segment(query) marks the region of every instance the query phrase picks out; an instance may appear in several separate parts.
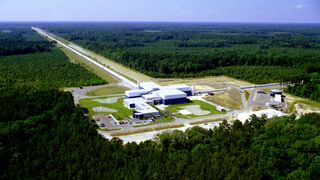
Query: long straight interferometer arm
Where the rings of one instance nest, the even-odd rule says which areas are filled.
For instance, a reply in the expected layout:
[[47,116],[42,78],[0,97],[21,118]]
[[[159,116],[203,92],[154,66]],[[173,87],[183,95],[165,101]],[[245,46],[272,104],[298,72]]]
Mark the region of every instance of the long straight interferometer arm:
[[67,45],[53,37],[43,30],[39,28],[34,27],[30,27],[34,30],[41,35],[46,37],[56,42],[60,45],[66,48],[80,56],[86,60],[102,69],[115,77],[122,81],[130,87],[130,88],[135,89],[138,87],[137,84],[131,81],[125,77],[110,69],[106,67],[89,57],[85,55],[73,48]]

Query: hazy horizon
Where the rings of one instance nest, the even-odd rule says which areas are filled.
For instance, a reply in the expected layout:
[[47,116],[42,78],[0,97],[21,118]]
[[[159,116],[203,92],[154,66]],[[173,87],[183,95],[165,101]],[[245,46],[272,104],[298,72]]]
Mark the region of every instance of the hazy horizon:
[[160,0],[156,1],[144,0],[137,0],[133,2],[129,0],[120,0],[116,1],[106,0],[72,0],[68,1],[56,0],[49,0],[45,2],[38,0],[21,1],[17,0],[2,0],[0,3],[0,22],[153,22],[210,23],[286,23],[320,23],[320,2],[315,0],[226,0],[222,2],[215,0],[202,0],[201,2],[194,0]]

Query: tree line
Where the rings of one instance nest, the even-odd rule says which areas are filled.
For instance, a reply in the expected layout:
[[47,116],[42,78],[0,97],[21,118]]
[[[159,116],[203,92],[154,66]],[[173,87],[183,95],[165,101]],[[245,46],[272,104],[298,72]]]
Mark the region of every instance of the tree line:
[[[85,110],[74,105],[73,98],[69,92],[63,92],[60,88],[70,84],[64,81],[78,83],[76,79],[68,76],[68,80],[51,77],[39,78],[44,75],[40,61],[47,58],[51,59],[50,68],[54,71],[68,65],[60,62],[60,58],[52,58],[63,56],[55,49],[50,52],[7,57],[0,57],[0,67],[4,68],[0,72],[0,179],[285,179],[317,179],[320,175],[320,114],[305,115],[298,119],[294,116],[271,119],[252,117],[251,121],[242,122],[236,120],[232,125],[223,120],[220,126],[210,130],[195,127],[184,132],[175,131],[157,136],[154,141],[146,141],[139,144],[135,143],[125,144],[119,139],[106,140],[97,133],[96,128],[84,114]],[[12,71],[21,65],[25,67],[32,66],[32,74],[22,69],[22,74]],[[32,77],[36,79],[42,86],[35,84]],[[78,69],[85,74],[86,69]],[[55,81],[56,85],[52,87],[52,81]],[[48,73],[49,77],[57,74]],[[56,60],[60,63],[52,63]],[[80,82],[85,84],[85,80]]]
[[15,83],[16,85],[23,84],[21,85],[30,84],[31,86],[44,87],[71,87],[86,86],[103,84],[108,83],[96,75],[86,70],[81,66],[77,64],[70,63],[68,58],[62,51],[57,48],[53,48],[48,52],[27,54],[25,55],[15,55],[0,57],[0,82],[3,81],[3,85]]
[[[212,75],[222,75],[227,74],[232,77],[240,76],[236,71],[240,66],[244,66],[241,71],[247,74],[251,74],[245,71],[248,66],[257,66],[271,68],[275,67],[283,68],[283,72],[268,73],[264,80],[252,82],[266,82],[267,79],[281,81],[278,74],[281,73],[283,77],[288,74],[295,75],[297,69],[300,69],[299,74],[303,74],[307,65],[319,63],[320,55],[319,51],[320,41],[320,26],[302,25],[297,26],[289,25],[275,25],[219,24],[102,24],[83,24],[63,25],[57,26],[43,26],[48,30],[85,47],[117,61],[120,63],[139,71],[155,77],[192,77]],[[250,76],[244,74],[245,80],[251,80]]]
[[49,51],[53,47],[52,43],[49,42],[33,33],[31,29],[19,28],[20,29],[13,28],[9,28],[1,27],[0,30],[0,56],[4,56],[15,55],[32,53],[39,52],[45,52]]

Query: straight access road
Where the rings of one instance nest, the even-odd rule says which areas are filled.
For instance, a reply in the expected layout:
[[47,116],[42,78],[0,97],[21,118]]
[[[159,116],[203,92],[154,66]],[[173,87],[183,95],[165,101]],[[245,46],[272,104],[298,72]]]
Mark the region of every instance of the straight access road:
[[78,55],[84,59],[100,68],[113,76],[121,81],[121,84],[130,88],[131,89],[135,89],[137,88],[137,84],[131,81],[125,77],[114,71],[110,69],[99,63],[93,59],[82,53],[78,50],[60,41],[47,32],[39,28],[35,27],[30,27],[34,30],[41,35],[50,39],[51,40],[56,42],[60,45],[66,48],[74,53]]

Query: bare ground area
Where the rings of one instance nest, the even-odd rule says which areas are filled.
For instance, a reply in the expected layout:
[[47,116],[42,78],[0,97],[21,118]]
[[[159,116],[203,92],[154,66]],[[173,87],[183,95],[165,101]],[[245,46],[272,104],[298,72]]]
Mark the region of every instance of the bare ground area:
[[320,113],[320,103],[316,102],[310,100],[297,97],[289,94],[285,94],[286,96],[286,101],[288,106],[287,111],[289,113],[293,113],[299,116],[304,114],[313,113]]
[[[82,99],[86,98],[101,97],[101,96],[92,96],[88,95],[88,93],[96,90],[108,88],[111,88],[118,85],[112,84],[108,84],[106,85],[90,86],[84,87],[78,88],[80,87],[69,88],[65,88],[64,91],[68,91],[71,92],[74,98],[74,100],[75,104],[79,104],[79,100]],[[102,96],[113,96],[118,95],[116,94],[106,94]],[[125,88],[124,86],[123,88]]]
[[209,84],[211,87],[219,89],[219,88],[224,87],[223,83],[227,83],[232,84],[239,86],[247,86],[252,85],[254,84],[245,81],[239,80],[225,76],[210,76],[212,77],[194,78],[188,78],[184,79],[176,78],[160,79],[156,79],[157,82],[162,85],[180,84],[195,85],[199,84],[200,81],[201,83],[202,84]]
[[[187,79],[181,78],[153,78],[144,74],[122,65],[114,61],[96,53],[87,49],[85,49],[78,45],[72,42],[66,40],[57,36],[53,35],[56,38],[71,46],[75,49],[80,50],[84,54],[92,58],[98,62],[115,71],[126,77],[131,80],[136,82],[141,81],[141,82],[146,81],[154,81],[162,85],[181,84],[186,84],[194,86],[196,85],[200,89],[205,89],[209,88],[219,89],[227,87],[226,83],[235,85],[240,86],[248,86],[253,84],[245,81],[239,80],[225,76],[212,76],[200,78],[185,78]],[[83,64],[92,70],[97,71],[97,70],[91,67],[87,64]],[[65,51],[68,56],[72,56],[66,49]],[[69,59],[75,59],[73,56]],[[95,72],[95,73],[99,75],[99,72]],[[80,61],[75,61],[78,63]]]
[[92,51],[79,47],[77,44],[69,42],[72,46],[73,48],[78,47],[82,49],[82,53],[92,58],[98,62],[115,71],[126,77],[135,81],[152,81],[153,79],[153,78],[141,73],[129,68],[122,65],[114,61],[107,58]]
[[239,90],[235,88],[229,88],[227,91],[228,96],[234,100],[234,101],[241,102],[241,95]]
[[[241,100],[235,100],[236,98],[237,97],[232,98],[229,93],[218,93],[213,96],[204,97],[207,101],[212,102],[220,106],[225,107],[229,109],[239,110],[243,108],[243,106]],[[241,99],[241,97],[239,98]]]

